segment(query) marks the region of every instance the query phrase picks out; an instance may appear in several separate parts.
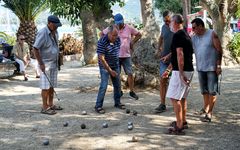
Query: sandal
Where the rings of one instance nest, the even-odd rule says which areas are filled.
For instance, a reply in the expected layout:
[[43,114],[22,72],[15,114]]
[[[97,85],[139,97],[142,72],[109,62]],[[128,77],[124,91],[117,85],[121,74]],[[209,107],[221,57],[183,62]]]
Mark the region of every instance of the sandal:
[[207,113],[203,107],[200,111],[195,113],[196,114],[198,115],[202,115]]
[[43,107],[41,111],[42,114],[53,115],[57,113],[58,112],[56,112],[49,107],[47,109],[43,109]]
[[202,118],[199,119],[203,122],[211,122],[211,115],[207,114]]
[[[187,122],[183,122],[183,129],[188,129],[188,123]],[[176,125],[176,121],[174,121],[170,123],[170,125],[171,127],[175,127]]]
[[120,104],[113,106],[120,109],[126,109],[125,105],[120,103]]
[[50,109],[53,110],[63,110],[63,108],[59,106],[55,105],[50,106]]
[[184,132],[182,127],[181,129],[176,126],[174,127],[169,128],[167,134],[174,135],[185,135],[185,132]]
[[95,111],[100,114],[104,114],[105,112],[105,110],[101,107],[95,107]]

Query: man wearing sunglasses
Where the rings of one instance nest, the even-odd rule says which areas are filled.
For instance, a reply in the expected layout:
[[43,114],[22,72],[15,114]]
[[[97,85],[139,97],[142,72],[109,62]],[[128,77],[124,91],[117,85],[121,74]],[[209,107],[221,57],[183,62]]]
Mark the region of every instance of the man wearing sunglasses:
[[171,45],[173,34],[174,33],[170,30],[171,16],[171,12],[169,11],[164,11],[163,13],[164,25],[162,26],[161,33],[159,40],[158,49],[156,53],[156,57],[160,57],[160,97],[160,104],[155,110],[156,113],[161,113],[166,111],[166,107],[165,102],[167,89],[168,81],[168,76],[164,76],[164,74],[167,70],[169,72],[171,71],[167,69],[170,63],[171,53],[170,47]]
[[217,98],[216,96],[219,91],[218,90],[218,75],[221,74],[222,69],[221,71],[222,49],[221,44],[219,39],[217,35],[214,31],[210,29],[206,29],[203,20],[199,18],[195,18],[191,23],[192,23],[192,27],[193,31],[195,34],[192,38],[193,46],[196,58],[196,63],[198,74],[201,93],[203,96],[204,101],[204,105],[199,114],[204,116],[201,120],[201,121],[206,122],[211,122],[213,108]]

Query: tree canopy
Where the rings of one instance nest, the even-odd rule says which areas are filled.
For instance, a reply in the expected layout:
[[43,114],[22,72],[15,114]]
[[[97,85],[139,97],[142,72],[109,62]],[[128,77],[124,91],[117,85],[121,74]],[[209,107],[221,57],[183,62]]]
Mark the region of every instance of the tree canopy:
[[[166,10],[169,10],[173,12],[174,13],[178,13],[182,14],[183,10],[182,7],[182,3],[181,1],[183,0],[155,0],[155,7],[159,9],[161,13],[162,12]],[[195,6],[198,5],[198,1],[200,0],[191,0],[191,6]],[[191,11],[192,13],[196,12],[196,9],[193,7],[191,7]]]
[[124,5],[123,1],[121,0],[100,0],[102,1],[96,0],[71,0],[73,1],[65,0],[49,0],[50,2],[50,10],[55,13],[55,14],[65,18],[71,21],[72,24],[76,24],[76,25],[80,24],[81,17],[80,19],[80,17],[83,10],[89,10],[95,15],[93,16],[98,16],[101,12],[103,10],[110,10],[112,5],[114,5],[114,3],[119,2],[120,5]]

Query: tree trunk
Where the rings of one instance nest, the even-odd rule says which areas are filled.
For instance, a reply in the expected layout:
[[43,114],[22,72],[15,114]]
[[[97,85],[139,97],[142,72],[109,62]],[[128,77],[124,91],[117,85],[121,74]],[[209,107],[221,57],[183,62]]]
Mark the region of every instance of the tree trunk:
[[183,13],[184,23],[184,27],[186,27],[187,29],[188,24],[187,19],[187,15],[190,14],[191,10],[191,1],[189,0],[182,0]]
[[230,19],[234,14],[236,11],[234,12],[237,6],[233,3],[229,3],[232,1],[230,0],[207,0],[200,0],[200,4],[206,9],[208,13],[211,17],[212,18],[214,31],[216,32],[220,39],[222,45],[223,51],[223,57],[222,64],[225,65],[232,65],[237,64],[236,60],[232,58],[232,57],[229,50],[228,51],[227,45],[230,41],[232,37],[231,38],[230,25]]
[[114,23],[113,22],[114,18],[113,20],[112,10],[110,10],[106,8],[104,9],[99,13],[101,14],[98,14],[94,15],[96,26],[100,31],[101,31],[110,25]]
[[97,40],[97,36],[96,27],[93,15],[91,12],[87,11],[83,11],[81,14],[82,27],[83,35],[83,45],[84,43],[83,50],[84,60],[86,64],[92,64],[97,63],[96,48]]
[[145,9],[150,7],[149,6],[148,0],[140,0],[141,8],[142,23],[144,27],[146,26],[147,18],[147,16],[151,15],[149,14],[147,13],[151,13]]
[[[27,20],[25,21],[21,21],[20,24],[19,28],[17,32],[17,38],[20,35],[24,35],[26,39],[27,44],[28,43],[30,50],[32,50],[32,47],[34,43],[36,34],[37,32],[37,30],[34,20],[27,21]],[[32,52],[31,55],[32,57]]]
[[144,26],[144,27],[141,33],[142,33],[142,37],[140,41],[136,44],[132,57],[132,60],[137,69],[135,79],[135,84],[138,84],[148,86],[156,87],[158,82],[159,62],[155,57],[154,58],[157,45],[158,38],[160,34],[160,30],[155,20],[155,17],[153,11],[152,0],[140,0],[141,4],[142,18]]

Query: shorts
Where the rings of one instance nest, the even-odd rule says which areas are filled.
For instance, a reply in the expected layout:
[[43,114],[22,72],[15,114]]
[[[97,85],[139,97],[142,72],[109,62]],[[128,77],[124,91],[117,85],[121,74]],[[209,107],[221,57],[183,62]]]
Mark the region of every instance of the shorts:
[[201,92],[203,94],[209,94],[215,96],[218,92],[218,77],[215,71],[207,71],[209,72],[198,71],[198,75],[199,81]]
[[[183,82],[180,78],[179,71],[172,71],[172,75],[170,79],[168,88],[167,92],[166,97],[177,100],[182,100],[183,98],[187,98],[188,94],[190,90],[190,86],[188,86],[185,84]],[[193,75],[193,72],[189,71],[184,71],[185,76],[187,77],[190,82],[191,83]]]
[[169,65],[169,63],[165,63],[161,61],[160,62],[160,78],[168,67]]
[[119,66],[120,70],[121,73],[121,66],[123,66],[123,68],[126,74],[128,75],[132,75],[133,74],[132,65],[131,57],[126,57],[128,58],[119,58],[119,62],[120,68]]
[[[53,88],[57,87],[57,78],[58,72],[57,68],[52,69],[46,70],[45,71],[45,72],[47,76],[47,78],[43,72],[40,72],[40,89],[50,89],[50,87],[55,87]],[[49,79],[50,81],[52,83],[49,83]]]

